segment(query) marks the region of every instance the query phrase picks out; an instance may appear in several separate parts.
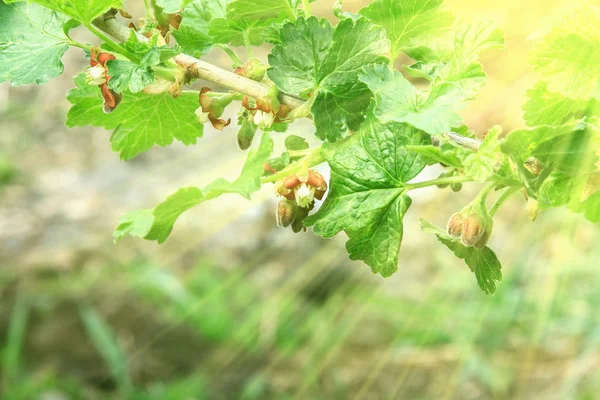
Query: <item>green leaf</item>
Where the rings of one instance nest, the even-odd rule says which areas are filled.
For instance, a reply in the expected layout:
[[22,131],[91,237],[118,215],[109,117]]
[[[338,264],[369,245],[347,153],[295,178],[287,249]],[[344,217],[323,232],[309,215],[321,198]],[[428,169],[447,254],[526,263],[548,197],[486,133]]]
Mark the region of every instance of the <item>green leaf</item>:
[[309,145],[303,137],[295,135],[289,135],[285,140],[285,146],[287,150],[295,151],[308,149]]
[[121,45],[130,52],[138,57],[140,61],[140,66],[145,67],[155,66],[174,57],[180,53],[180,47],[171,47],[166,45],[158,46],[158,42],[160,33],[156,32],[154,34],[148,41],[141,41],[135,31],[131,28],[128,40]]
[[536,46],[531,54],[531,62],[534,69],[548,80],[548,91],[557,92],[574,99],[600,98],[600,8],[585,5],[581,7],[565,18],[548,33]]
[[561,125],[568,122],[573,119],[579,119],[585,116],[592,116],[596,115],[600,116],[600,104],[595,100],[580,100],[568,98],[559,93],[554,93],[549,91],[547,82],[543,81],[538,83],[526,92],[529,99],[523,106],[524,118],[528,126],[532,127],[540,125]]
[[[75,19],[84,24],[89,24],[96,18],[112,8],[122,8],[122,0],[28,0],[31,2],[36,3],[44,7],[57,11]],[[14,2],[15,0],[6,1],[7,3]]]
[[107,62],[109,74],[111,77],[108,84],[109,88],[119,93],[121,93],[129,89],[133,94],[141,91],[148,85],[154,82],[154,73],[152,69],[141,67],[136,64],[127,61],[117,60],[111,60]]
[[463,259],[467,265],[475,275],[479,286],[486,294],[493,294],[496,290],[496,282],[502,281],[501,264],[494,252],[488,246],[481,249],[473,247],[467,247],[463,245],[459,238],[454,238],[441,229],[431,224],[423,219],[421,219],[421,228],[424,232],[436,235],[439,241],[445,245],[459,258]]
[[60,75],[65,70],[61,59],[68,48],[68,39],[62,29],[67,18],[40,6],[23,2],[12,4],[6,4],[0,1],[0,82],[9,81],[12,86],[20,86],[34,83],[42,84]]
[[[180,11],[188,8],[188,4],[192,3],[192,0],[155,0],[156,5],[163,9],[163,12],[170,14],[178,13]],[[202,0],[203,2],[210,3],[217,1],[215,0]]]
[[443,0],[411,0],[407,1],[387,0],[375,0],[367,7],[362,9],[360,13],[366,16],[376,23],[384,27],[391,42],[392,59],[394,59],[403,51],[410,48],[427,45],[430,40],[446,33],[454,21],[454,16],[442,6]]
[[570,210],[574,212],[581,213],[590,221],[594,223],[600,222],[600,172],[595,172],[574,177],[560,172],[553,172],[540,186],[537,196],[538,202],[540,209],[545,209],[567,205]]
[[276,17],[285,13],[289,16],[293,15],[294,11],[290,0],[233,0],[227,7],[227,13],[233,18],[239,21],[256,20],[262,20]]
[[456,30],[452,39],[443,38],[438,42],[432,44],[432,48],[423,46],[409,51],[409,55],[418,62],[406,68],[414,76],[427,78],[434,85],[439,85],[445,83],[452,83],[461,88],[466,99],[474,99],[487,82],[487,77],[480,62],[478,62],[479,54],[486,49],[504,47],[504,33],[489,21],[464,24],[460,24]]
[[462,159],[466,157],[469,153],[469,151],[463,148],[454,146],[450,144],[445,143],[440,146],[427,145],[405,146],[408,151],[420,154],[422,158],[428,165],[432,165],[438,163],[444,164],[445,166],[462,169],[463,168]]
[[290,23],[284,25],[280,33],[281,45],[274,47],[269,57],[269,63],[272,67],[268,72],[269,78],[275,82],[280,90],[286,93],[300,96],[305,95],[317,87],[319,83],[318,72],[326,56],[333,39],[333,26],[325,19],[319,20],[315,17],[307,19],[300,18],[295,25]]
[[528,157],[534,157],[541,162],[542,166],[555,169],[573,175],[577,175],[596,170],[594,165],[598,159],[596,152],[600,145],[600,136],[597,128],[594,124],[581,121],[577,121],[558,126],[551,126],[545,125],[531,129],[520,129],[512,131],[503,142],[501,146],[502,151],[512,157],[518,164],[522,165]]
[[197,138],[202,136],[203,126],[199,124],[194,113],[198,105],[198,97],[197,93],[188,92],[175,99],[167,93],[156,95],[150,95],[143,93],[124,93],[122,103],[110,114],[105,114],[102,110],[102,99],[99,87],[85,84],[85,75],[81,74],[75,77],[76,88],[68,92],[67,98],[73,106],[68,112],[66,124],[70,127],[91,125],[115,130],[111,138],[113,150],[120,151],[121,159],[130,159],[143,152],[148,150],[154,145],[166,146],[176,139],[187,145],[195,144]]
[[114,235],[116,240],[127,234],[144,238],[150,240],[156,240],[160,243],[164,242],[170,234],[176,221],[181,214],[191,208],[203,202],[217,197],[226,193],[235,193],[249,199],[252,192],[259,191],[261,184],[260,180],[264,169],[264,164],[269,158],[273,149],[273,142],[268,133],[264,133],[258,148],[250,152],[240,175],[235,181],[231,182],[221,178],[214,181],[202,189],[195,187],[182,188],[156,207],[150,215],[149,210],[145,210],[129,213],[122,217],[115,231]]
[[478,151],[469,153],[463,160],[466,174],[478,181],[483,182],[487,181],[494,173],[505,157],[500,151],[500,145],[499,136],[503,130],[499,126],[495,126],[490,129],[483,141]]
[[390,71],[388,66],[380,65],[365,66],[360,79],[367,84],[369,88],[374,94],[376,103],[375,114],[382,123],[393,122],[409,123],[415,127],[433,135],[438,135],[450,131],[453,126],[460,125],[462,120],[458,112],[465,104],[461,90],[452,84],[435,85],[429,93],[421,93],[397,71]]
[[226,0],[215,0],[211,1],[199,0],[195,0],[186,7],[181,13],[182,20],[178,30],[171,32],[185,53],[194,56],[204,55],[209,51],[215,42],[213,38],[209,33],[209,24],[213,20],[225,18],[226,14],[225,6]]
[[329,22],[312,17],[307,19],[299,18],[296,25],[286,24],[281,33],[281,44],[274,47],[269,59],[272,68],[268,70],[268,75],[283,92],[303,97],[312,90],[316,90],[316,96],[312,109],[318,138],[333,142],[345,136],[351,131],[357,131],[364,119],[371,95],[367,87],[358,78],[362,66],[374,63],[388,62],[389,43],[383,30],[365,18],[342,20],[333,32]]
[[405,184],[419,173],[426,165],[416,154],[408,152],[404,146],[423,143],[426,135],[406,124],[381,124],[373,115],[369,115],[359,133],[339,143],[324,145],[325,156],[331,169],[330,191],[323,205],[319,211],[305,220],[305,226],[313,226],[315,234],[325,237],[331,237],[343,230],[349,237],[346,247],[352,260],[362,260],[370,266],[373,272],[389,278],[397,269],[398,258],[403,232],[402,218],[411,204],[411,200],[406,193]]

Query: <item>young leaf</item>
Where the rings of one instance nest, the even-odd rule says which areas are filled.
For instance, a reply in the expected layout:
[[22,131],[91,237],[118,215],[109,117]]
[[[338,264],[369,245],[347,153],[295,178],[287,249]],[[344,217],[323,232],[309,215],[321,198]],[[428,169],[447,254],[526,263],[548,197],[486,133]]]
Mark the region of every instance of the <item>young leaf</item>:
[[120,94],[128,89],[133,93],[136,93],[141,91],[148,85],[154,82],[154,72],[149,67],[141,67],[136,64],[127,61],[119,60],[111,60],[107,62],[109,73],[111,77],[108,83],[109,88]]
[[463,168],[463,164],[462,160],[469,154],[469,150],[446,143],[445,143],[440,146],[426,145],[406,146],[406,149],[411,152],[417,153],[421,155],[423,160],[429,165],[440,163],[446,166],[461,169]]
[[423,46],[408,51],[409,55],[418,62],[406,68],[408,72],[418,77],[429,79],[433,85],[439,85],[445,83],[452,83],[461,88],[466,99],[473,99],[485,85],[487,77],[479,60],[479,53],[489,48],[504,47],[504,33],[495,27],[494,23],[486,22],[460,24],[454,33],[453,38],[445,38],[431,44],[432,48]]
[[42,84],[60,75],[65,70],[61,59],[68,48],[68,39],[62,29],[67,18],[38,5],[23,2],[12,4],[6,4],[0,1],[0,82],[9,81],[12,86],[28,85],[33,83]]
[[231,15],[233,19],[240,21],[255,20],[262,20],[276,17],[285,13],[288,17],[293,18],[294,12],[292,4],[290,0],[234,0],[228,5],[227,9],[228,15]]
[[286,93],[300,96],[305,95],[318,86],[318,70],[321,66],[333,39],[333,26],[325,19],[319,20],[315,17],[307,19],[300,18],[296,24],[289,23],[283,26],[280,35],[281,45],[274,47],[269,57],[269,63],[272,67],[268,72],[269,78],[276,83],[279,89]]
[[226,12],[225,8],[226,0],[215,0],[211,1],[199,0],[193,0],[181,13],[182,20],[178,29],[172,32],[178,43],[182,48],[185,53],[194,56],[202,55],[208,52],[215,42],[209,32],[209,25],[212,20],[220,19],[226,17]]
[[496,282],[502,281],[501,264],[494,252],[488,246],[480,249],[475,247],[467,247],[463,245],[459,238],[452,237],[443,230],[431,224],[423,219],[421,219],[421,228],[424,232],[436,235],[439,241],[445,245],[459,258],[464,259],[467,265],[475,275],[479,286],[486,294],[493,294],[496,290]]
[[[122,0],[30,0],[30,2],[36,3],[44,7],[57,11],[75,19],[84,24],[89,24],[96,18],[112,8],[122,8]],[[21,0],[8,0],[7,3]]]
[[[155,2],[158,7],[162,8],[164,13],[171,14],[177,13],[180,11],[188,8],[188,4],[192,3],[192,0],[155,0]],[[203,2],[210,3],[217,1],[218,0],[213,0],[205,1],[207,0],[202,0]]]
[[600,145],[600,137],[598,129],[595,124],[581,120],[558,126],[550,126],[546,125],[531,129],[519,129],[511,132],[503,142],[501,146],[502,151],[512,157],[518,165],[522,165],[528,157],[535,157],[543,166],[567,173],[571,175],[578,175],[595,170],[595,163],[598,159],[596,152]]
[[296,25],[286,24],[281,34],[281,45],[275,46],[269,58],[269,62],[272,68],[268,70],[268,75],[284,93],[303,96],[312,89],[318,88],[312,110],[317,131],[316,135],[323,140],[333,142],[347,135],[349,131],[357,131],[364,118],[371,96],[367,87],[357,79],[363,65],[374,63],[386,62],[389,51],[389,42],[385,37],[385,32],[365,18],[342,20],[333,32],[329,22],[312,17],[307,19],[299,18]]
[[600,98],[600,8],[586,5],[579,8],[551,30],[534,49],[531,55],[531,61],[533,68],[548,80],[548,89],[553,92],[558,92],[568,97],[576,99]]
[[499,136],[503,130],[497,125],[489,130],[478,151],[469,153],[463,160],[466,174],[478,181],[484,182],[493,175],[496,169],[501,163],[503,155],[500,150],[500,145]]
[[122,102],[116,110],[110,114],[105,114],[102,110],[102,98],[99,88],[86,84],[85,75],[81,74],[74,79],[77,88],[70,90],[66,97],[73,106],[68,112],[66,124],[70,127],[92,125],[115,130],[111,138],[113,149],[119,151],[122,159],[130,159],[143,152],[148,150],[154,145],[166,146],[176,139],[187,145],[196,143],[196,139],[202,136],[203,126],[199,124],[194,113],[198,106],[198,93],[184,93],[175,100],[167,93],[156,95],[150,95],[143,93],[124,93]]
[[406,193],[405,184],[419,173],[426,165],[416,154],[406,151],[405,146],[411,144],[420,144],[424,142],[424,134],[408,125],[392,123],[384,126],[370,113],[358,134],[336,144],[324,145],[325,156],[331,169],[330,191],[325,202],[319,211],[305,220],[305,226],[313,226],[315,234],[325,237],[332,237],[343,230],[349,237],[346,247],[352,260],[362,260],[371,267],[373,273],[378,273],[385,277],[389,277],[397,270],[398,256],[403,233],[402,220],[411,203],[411,199]]
[[304,138],[296,135],[289,135],[285,140],[285,146],[287,150],[295,151],[308,149],[309,145]]
[[250,152],[240,175],[235,181],[231,182],[221,178],[214,181],[202,189],[194,187],[182,188],[156,207],[150,215],[149,209],[129,213],[122,217],[114,235],[116,241],[127,234],[144,238],[150,240],[157,240],[160,244],[167,239],[176,221],[181,214],[191,208],[203,202],[217,197],[226,193],[236,193],[248,199],[252,193],[260,189],[261,184],[260,180],[264,169],[264,164],[269,158],[273,149],[273,142],[268,133],[264,133],[258,148]]
[[403,51],[410,48],[426,45],[428,41],[447,32],[454,20],[453,14],[442,7],[443,0],[412,0],[408,1],[386,0],[376,0],[359,12],[385,28],[388,37],[392,43],[391,51],[393,60]]
[[572,119],[579,119],[585,116],[600,116],[600,104],[595,99],[587,100],[571,99],[559,93],[553,93],[548,90],[548,82],[543,81],[538,83],[526,92],[529,99],[523,106],[524,116],[527,126],[533,127],[540,125],[560,125],[568,122]]
[[460,125],[462,120],[458,112],[465,104],[461,90],[453,84],[443,84],[435,87],[425,96],[421,93],[397,71],[390,71],[386,65],[379,64],[364,67],[360,79],[367,84],[369,88],[374,94],[376,103],[375,114],[382,123],[395,122],[407,123],[432,135],[440,134],[450,131],[452,127]]

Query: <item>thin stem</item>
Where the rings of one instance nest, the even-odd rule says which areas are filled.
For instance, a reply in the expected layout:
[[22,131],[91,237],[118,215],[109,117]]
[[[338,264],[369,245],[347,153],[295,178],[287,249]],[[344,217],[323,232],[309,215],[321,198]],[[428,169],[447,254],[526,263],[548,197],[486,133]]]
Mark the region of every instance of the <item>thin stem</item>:
[[126,49],[108,36],[102,31],[98,29],[92,24],[87,24],[86,27],[96,36],[102,40],[112,48],[117,50],[121,54],[127,57],[131,61],[139,61],[136,56],[131,53]]
[[288,176],[302,171],[304,169],[313,167],[317,165],[321,164],[326,161],[321,147],[314,149],[302,159],[292,164],[280,171],[272,175],[261,178],[261,184],[270,183],[275,182]]
[[447,132],[444,136],[448,138],[452,142],[460,146],[474,151],[478,151],[481,146],[482,142],[480,140],[467,137],[465,137],[457,133],[453,132]]
[[311,10],[310,7],[310,0],[302,0],[303,8],[306,15],[308,17],[312,16]]
[[154,66],[153,69],[158,77],[168,80],[172,82],[176,82],[178,77],[183,76],[184,72],[178,67],[170,67],[158,66]]
[[243,37],[244,41],[248,54],[249,59],[254,59],[251,43],[250,44],[249,31],[247,30],[246,29],[243,33]]
[[232,66],[237,67],[243,64],[240,59],[237,55],[228,45],[224,44],[220,44],[216,46],[220,48],[230,57],[234,64],[235,65]]
[[304,157],[311,154],[315,150],[313,149],[308,149],[304,150],[292,150],[288,151],[290,157]]
[[284,3],[286,7],[286,13],[292,22],[295,23],[297,18],[295,12],[290,3],[291,2],[285,1],[284,2]]
[[492,206],[489,211],[489,215],[493,217],[499,209],[504,202],[513,194],[517,192],[520,188],[519,186],[514,186],[516,187],[510,187],[505,190],[495,202]]
[[453,177],[436,178],[436,179],[420,182],[405,185],[406,190],[411,190],[433,186],[447,184],[458,183],[471,182],[474,180],[467,176],[451,176]]
[[150,0],[144,0],[145,10],[145,17],[146,23],[153,20],[154,18],[153,12],[153,8]]
[[91,45],[84,43],[77,42],[77,41],[70,40],[65,42],[70,46],[80,48],[87,51],[91,51],[92,47]]

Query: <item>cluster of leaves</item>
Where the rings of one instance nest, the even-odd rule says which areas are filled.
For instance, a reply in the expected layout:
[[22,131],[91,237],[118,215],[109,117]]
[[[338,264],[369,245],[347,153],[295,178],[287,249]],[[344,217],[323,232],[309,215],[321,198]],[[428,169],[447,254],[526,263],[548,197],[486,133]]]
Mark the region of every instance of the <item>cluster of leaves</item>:
[[[457,192],[464,182],[486,183],[484,190],[465,209],[486,210],[479,220],[490,220],[507,197],[523,188],[532,218],[538,210],[565,205],[594,222],[600,221],[600,173],[598,167],[599,139],[597,114],[600,97],[600,13],[595,7],[582,7],[548,32],[532,52],[532,66],[544,78],[528,92],[529,100],[524,106],[526,129],[518,129],[503,137],[501,127],[493,127],[478,137],[463,124],[459,112],[484,88],[487,78],[479,58],[482,51],[505,46],[503,33],[489,21],[461,22],[438,0],[375,0],[357,14],[342,12],[340,0],[334,7],[337,23],[311,16],[309,0],[153,0],[142,30],[130,29],[128,40],[117,44],[94,26],[94,20],[122,3],[116,0],[32,0],[33,4],[11,0],[0,0],[0,80],[16,85],[43,83],[63,73],[62,56],[70,45],[90,51],[91,46],[73,41],[68,31],[81,23],[106,42],[101,47],[117,58],[108,62],[109,89],[124,96],[114,113],[104,114],[99,88],[87,84],[83,73],[75,77],[75,88],[66,96],[73,105],[67,116],[67,126],[99,126],[114,130],[110,143],[123,159],[130,159],[156,145],[165,146],[176,140],[193,145],[202,134],[206,115],[214,125],[225,109],[241,96],[214,93],[203,102],[197,91],[181,89],[194,78],[173,59],[182,52],[198,58],[216,47],[227,51],[238,74],[271,85],[267,98],[242,99],[238,138],[242,150],[250,147],[256,130],[264,131],[258,147],[250,152],[240,177],[232,182],[220,179],[203,188],[182,188],[152,210],[136,211],[123,216],[114,235],[117,240],[128,234],[162,242],[167,239],[178,217],[188,209],[227,192],[248,197],[266,182],[278,183],[290,176],[305,178],[312,167],[325,161],[331,169],[329,192],[321,208],[300,222],[325,238],[346,232],[349,258],[366,262],[374,272],[388,278],[396,271],[403,232],[403,218],[411,206],[409,191],[428,186],[449,186]],[[502,277],[500,261],[486,244],[493,226],[468,228],[480,235],[472,241],[463,239],[422,220],[423,232],[431,233],[469,266],[485,293],[493,293]],[[289,135],[284,153],[274,158],[271,132],[285,132],[292,121],[305,116],[311,117],[322,146],[311,150],[302,138]],[[447,170],[437,179],[424,182],[413,181],[428,165],[439,164]],[[252,53],[252,47],[265,43],[271,46],[266,74]],[[277,92],[303,100],[305,104],[290,113],[279,106]],[[169,46],[161,20],[175,20],[177,46]],[[249,60],[244,64],[230,46],[245,45]],[[502,192],[488,213],[485,203],[493,190]],[[314,202],[309,186],[301,184],[304,204]],[[412,60],[400,70],[394,69],[399,60]],[[249,66],[262,73],[248,73]],[[485,206],[473,209],[474,201]]]

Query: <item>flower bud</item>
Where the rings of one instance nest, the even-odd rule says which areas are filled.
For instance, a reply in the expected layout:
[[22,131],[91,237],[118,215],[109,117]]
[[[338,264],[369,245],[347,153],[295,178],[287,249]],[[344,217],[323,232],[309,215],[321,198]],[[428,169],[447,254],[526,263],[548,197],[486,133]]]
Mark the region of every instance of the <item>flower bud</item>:
[[463,214],[459,213],[454,213],[456,214],[452,215],[447,224],[447,231],[451,236],[456,237],[460,237],[462,233],[462,227],[465,220],[465,218]]
[[456,192],[460,192],[462,190],[463,184],[459,182],[457,183],[452,183],[450,186],[451,190],[456,193]]
[[487,243],[491,235],[491,229],[486,229],[485,231],[479,240],[474,245],[474,247],[479,249],[484,248]]
[[298,208],[297,210],[297,214],[295,219],[291,226],[292,230],[294,233],[298,233],[304,231],[306,231],[306,227],[305,227],[303,222],[306,217],[308,216],[310,209],[311,208]]
[[288,227],[293,223],[296,218],[298,208],[294,201],[283,199],[278,203],[276,215],[277,221],[277,225],[281,227]]
[[257,129],[256,125],[246,119],[243,121],[237,134],[237,139],[238,147],[242,150],[247,150],[251,146]]
[[471,247],[478,243],[486,231],[486,221],[479,214],[471,213],[466,217],[464,222],[462,226],[462,231],[461,236],[463,244],[468,247]]
[[256,81],[262,81],[265,75],[266,71],[268,67],[258,59],[252,59],[243,64],[242,66],[235,69],[234,73]]
[[529,157],[524,163],[525,168],[530,172],[535,175],[538,176],[540,175],[543,169],[543,165],[534,157]]

